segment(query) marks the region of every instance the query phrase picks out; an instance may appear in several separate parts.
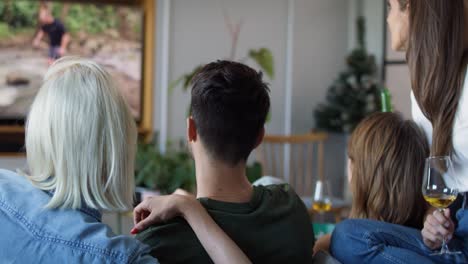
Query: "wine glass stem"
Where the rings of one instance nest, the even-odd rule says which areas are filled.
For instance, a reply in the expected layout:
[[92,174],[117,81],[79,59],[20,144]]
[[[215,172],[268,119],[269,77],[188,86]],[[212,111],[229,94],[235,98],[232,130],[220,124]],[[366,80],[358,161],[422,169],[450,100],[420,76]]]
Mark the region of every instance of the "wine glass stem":
[[[443,236],[442,244],[441,249],[441,253],[444,253],[449,251],[447,243],[447,239],[446,236]],[[446,209],[441,209],[443,208],[439,209],[438,209],[440,213],[444,214],[444,210]]]
[[441,248],[441,252],[446,252],[448,251],[448,247],[446,242],[446,238],[447,237],[443,236],[442,246]]

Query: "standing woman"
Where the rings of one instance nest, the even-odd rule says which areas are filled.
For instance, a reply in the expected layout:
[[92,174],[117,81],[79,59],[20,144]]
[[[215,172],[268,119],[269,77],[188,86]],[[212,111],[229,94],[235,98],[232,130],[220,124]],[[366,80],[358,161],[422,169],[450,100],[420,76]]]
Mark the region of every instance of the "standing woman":
[[[412,109],[413,119],[423,128],[431,146],[431,156],[452,156],[456,181],[447,181],[449,187],[457,188],[462,194],[468,192],[468,83],[466,79],[466,53],[468,49],[468,0],[388,0],[390,12],[387,20],[392,37],[392,49],[399,51],[406,51],[407,61],[409,66],[412,85]],[[364,220],[347,220],[337,226],[332,237],[331,251],[334,256],[345,263],[405,263],[409,261],[415,263],[430,263],[434,262],[451,263],[468,263],[468,211],[464,194],[463,205],[454,208],[458,222],[456,229],[450,215],[450,210],[446,210],[444,214],[431,210],[427,214],[423,229],[419,230],[383,222]],[[452,250],[460,250],[462,254],[453,255],[431,256],[434,250],[441,247],[443,236],[451,238],[449,245]]]

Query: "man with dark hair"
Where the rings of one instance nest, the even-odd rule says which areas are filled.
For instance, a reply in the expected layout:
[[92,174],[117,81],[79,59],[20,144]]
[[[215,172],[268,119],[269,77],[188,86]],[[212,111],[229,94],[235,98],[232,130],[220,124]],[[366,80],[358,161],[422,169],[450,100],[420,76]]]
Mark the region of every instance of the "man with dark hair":
[[[197,183],[197,197],[220,227],[233,239],[253,263],[312,263],[313,233],[307,211],[301,200],[288,185],[252,186],[246,176],[246,163],[250,152],[261,143],[265,132],[264,126],[270,106],[269,88],[262,80],[261,74],[240,63],[225,61],[218,61],[204,66],[192,79],[191,106],[191,116],[187,121],[187,138],[195,160]],[[210,263],[212,262],[188,224],[181,217],[172,221],[150,227],[136,237],[152,247],[152,253],[162,263]]]

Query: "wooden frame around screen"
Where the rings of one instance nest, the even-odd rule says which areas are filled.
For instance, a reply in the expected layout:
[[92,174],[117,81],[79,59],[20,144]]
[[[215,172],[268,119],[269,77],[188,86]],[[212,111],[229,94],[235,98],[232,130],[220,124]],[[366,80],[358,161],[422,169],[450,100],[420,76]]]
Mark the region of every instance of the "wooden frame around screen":
[[[140,6],[144,14],[143,50],[142,61],[143,65],[142,70],[141,116],[141,118],[138,123],[138,128],[139,136],[146,140],[151,138],[153,131],[153,100],[155,60],[155,45],[156,23],[156,4],[157,0],[99,0],[99,3],[120,4],[132,6]],[[0,125],[0,141],[7,142],[12,142],[12,144],[24,145],[24,139],[25,129],[23,125]],[[0,156],[24,156],[24,153],[18,152],[3,152],[0,148]],[[64,2],[87,3],[96,3],[96,1],[90,0],[62,0]],[[53,0],[56,1],[62,1],[60,0]]]

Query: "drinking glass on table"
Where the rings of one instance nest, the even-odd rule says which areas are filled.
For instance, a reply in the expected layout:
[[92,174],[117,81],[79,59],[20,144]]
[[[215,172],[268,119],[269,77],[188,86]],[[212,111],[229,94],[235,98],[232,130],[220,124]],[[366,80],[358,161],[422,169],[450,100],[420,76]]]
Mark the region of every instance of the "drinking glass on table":
[[[453,166],[449,156],[441,156],[437,157],[430,157],[426,159],[423,181],[422,192],[425,200],[432,206],[436,208],[443,214],[443,211],[451,205],[456,199],[458,194],[458,190],[452,186],[450,188],[446,183],[447,179],[455,176],[453,172]],[[456,251],[450,251],[447,244],[446,238],[444,236],[440,252],[433,253],[432,255],[459,254],[462,252]]]
[[327,182],[327,181],[318,180],[316,183],[315,188],[312,207],[314,211],[318,212],[320,214],[330,211],[332,206],[330,192],[329,186]]

